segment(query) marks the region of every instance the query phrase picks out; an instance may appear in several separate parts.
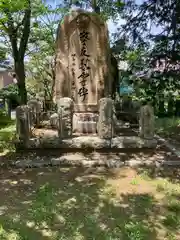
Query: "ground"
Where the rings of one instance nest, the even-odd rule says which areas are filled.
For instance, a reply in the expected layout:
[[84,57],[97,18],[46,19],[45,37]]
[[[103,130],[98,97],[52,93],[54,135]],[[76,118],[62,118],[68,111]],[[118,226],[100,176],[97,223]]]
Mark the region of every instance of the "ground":
[[41,169],[15,170],[1,169],[0,182],[0,221],[1,225],[0,232],[0,239],[13,240],[30,240],[35,239],[54,240],[65,239],[80,240],[84,239],[131,240],[166,240],[179,239],[180,233],[180,205],[179,201],[180,195],[180,185],[177,177],[178,172],[171,171],[169,178],[159,177],[157,172],[139,169],[139,172],[129,168],[124,168],[117,170],[98,168],[63,168],[45,168]]
[[[118,169],[98,168],[85,168],[81,167],[61,168],[56,167],[28,169],[10,169],[4,167],[0,167],[0,239],[5,240],[62,240],[81,240],[85,239],[100,240],[149,240],[176,240],[180,239],[180,181],[180,169],[167,167],[167,169],[151,168],[140,168],[136,169],[124,167]],[[0,149],[1,155],[6,155],[14,151],[12,142],[15,134],[15,127],[14,122],[6,119],[0,126]],[[160,147],[155,152],[146,154],[142,153],[138,154],[131,154],[130,158],[137,159],[142,161],[149,160],[178,158]],[[172,124],[157,123],[157,133],[168,138],[168,136],[173,136],[173,129],[179,129],[177,118]],[[7,157],[3,159],[7,161]]]

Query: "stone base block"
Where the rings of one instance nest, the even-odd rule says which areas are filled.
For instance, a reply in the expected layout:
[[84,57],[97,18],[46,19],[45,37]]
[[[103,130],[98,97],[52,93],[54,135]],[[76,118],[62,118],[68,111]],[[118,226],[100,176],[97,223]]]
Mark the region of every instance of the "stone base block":
[[137,136],[120,136],[122,137],[118,137],[112,138],[111,144],[111,148],[155,148],[157,145],[157,140],[155,139],[143,139]]
[[97,128],[98,114],[94,113],[74,113],[73,116],[73,133],[82,134],[95,134],[97,132]]
[[[110,140],[106,139],[102,139],[97,136],[79,136],[81,137],[77,137],[66,139],[61,140],[57,137],[49,138],[31,138],[28,142],[28,147],[26,144],[26,149],[44,149],[42,148],[58,149],[62,150],[63,149],[79,149],[80,151],[84,151],[85,149],[89,149],[93,150],[97,149],[132,149],[139,148],[137,149],[150,148],[155,148],[157,145],[157,140],[154,139],[150,140],[144,140],[139,137],[125,137],[123,136],[114,138]],[[22,142],[19,146],[17,143],[17,147],[18,149],[18,145],[21,149],[23,147]]]

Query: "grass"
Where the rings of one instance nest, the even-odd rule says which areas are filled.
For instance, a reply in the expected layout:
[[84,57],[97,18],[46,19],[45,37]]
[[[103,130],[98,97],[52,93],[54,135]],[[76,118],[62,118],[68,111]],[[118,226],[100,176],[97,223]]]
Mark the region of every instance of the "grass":
[[7,153],[11,151],[14,151],[14,147],[12,141],[14,139],[16,127],[15,126],[15,120],[11,120],[8,116],[6,116],[4,112],[1,109],[0,114],[0,155]]
[[[180,195],[180,184],[160,177],[150,177],[147,172],[139,173],[134,170],[127,168],[123,168],[119,170],[110,170],[99,168],[94,169],[76,168],[44,168],[46,169],[11,170],[1,170],[0,181],[0,239],[5,240],[27,240],[31,239],[58,240],[62,239],[75,240],[94,239],[101,240],[168,240],[179,239],[180,233],[180,217],[179,213],[180,207],[179,199]],[[164,186],[161,191],[157,190],[160,185]],[[132,184],[134,178],[139,184]]]
[[180,118],[176,117],[171,117],[173,118],[157,118],[155,122],[156,133],[157,132],[159,134],[167,137],[171,135],[176,133],[176,134],[180,132]]

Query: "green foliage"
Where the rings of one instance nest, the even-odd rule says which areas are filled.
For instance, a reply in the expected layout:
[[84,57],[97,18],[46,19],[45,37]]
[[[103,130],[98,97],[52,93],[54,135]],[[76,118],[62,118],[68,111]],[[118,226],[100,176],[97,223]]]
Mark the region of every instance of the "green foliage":
[[141,222],[139,223],[136,221],[132,222],[131,222],[125,225],[126,235],[127,233],[127,239],[132,240],[130,239],[137,240],[142,240],[147,239],[148,235],[149,235],[149,231],[147,227],[143,225],[142,224]]
[[11,84],[6,87],[1,89],[0,90],[0,96],[1,98],[5,98],[14,99],[18,101],[18,88],[16,84]]
[[166,136],[168,136],[173,133],[178,133],[178,130],[180,126],[180,118],[176,118],[175,117],[171,118],[157,118],[155,122],[155,127],[158,134],[162,134]]
[[15,122],[12,120],[7,116],[5,111],[1,109],[0,110],[0,153],[4,152],[5,151],[12,151],[14,150],[14,146],[12,142],[15,136]]
[[[179,87],[180,89],[179,72],[179,64],[180,57],[179,44],[180,30],[179,26],[180,20],[180,1],[170,1],[166,0],[157,2],[152,0],[144,1],[141,3],[137,3],[134,1],[128,0],[120,13],[125,22],[114,35],[115,41],[114,48],[119,55],[121,60],[128,62],[128,68],[129,78],[138,92],[139,98],[152,98],[153,102],[158,102],[163,98],[168,100],[170,93],[175,100],[179,94],[180,96]],[[144,71],[144,75],[139,78],[138,75],[134,76],[134,74],[140,71]],[[154,31],[155,26],[159,28],[159,31]],[[155,67],[159,63],[159,69]]]
[[39,94],[44,96],[45,98],[52,99],[53,93],[53,86],[55,79],[55,62],[54,58],[55,54],[55,49],[56,33],[58,25],[60,21],[63,17],[66,12],[66,9],[60,7],[56,7],[53,9],[49,6],[44,6],[41,10],[37,20],[34,23],[32,28],[30,37],[29,41],[33,50],[36,49],[30,52],[29,53],[30,60],[26,65],[27,73],[28,71],[29,76],[27,80],[27,89],[35,94]]
[[0,62],[6,59],[7,51],[7,50],[3,45],[1,46],[0,44]]
[[[9,126],[10,125],[14,124],[14,120],[10,120],[12,119],[8,116],[7,115],[5,110],[4,109],[0,109],[0,129],[2,129]],[[1,138],[0,136],[0,140],[3,140]]]

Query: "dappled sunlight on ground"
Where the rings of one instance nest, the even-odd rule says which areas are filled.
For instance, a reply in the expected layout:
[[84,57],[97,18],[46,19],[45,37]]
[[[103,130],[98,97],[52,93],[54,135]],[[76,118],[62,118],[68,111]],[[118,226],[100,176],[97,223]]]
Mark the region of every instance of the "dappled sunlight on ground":
[[121,239],[125,240],[166,239],[177,239],[180,234],[178,231],[180,224],[180,220],[176,212],[180,211],[180,205],[177,200],[180,196],[180,185],[163,178],[161,176],[152,178],[148,171],[142,169],[138,174],[136,170],[128,168],[117,169],[93,168],[45,168],[41,169],[13,170],[0,170],[0,221],[1,225],[0,232],[0,239],[43,239],[47,240],[72,239],[105,239],[110,240]]

